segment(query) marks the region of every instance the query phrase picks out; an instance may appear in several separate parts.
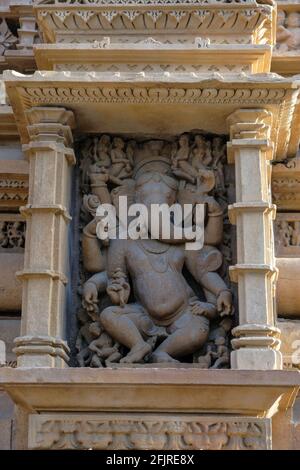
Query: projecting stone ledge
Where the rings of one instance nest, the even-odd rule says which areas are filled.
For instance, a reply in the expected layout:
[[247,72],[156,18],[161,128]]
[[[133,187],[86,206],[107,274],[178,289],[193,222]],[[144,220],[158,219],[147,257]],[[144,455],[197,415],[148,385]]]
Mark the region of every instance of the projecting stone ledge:
[[128,412],[144,412],[211,413],[234,414],[261,417],[271,417],[279,408],[284,409],[292,405],[293,400],[300,386],[300,373],[296,371],[285,371],[201,370],[194,368],[142,368],[126,367],[113,369],[109,368],[103,369],[79,368],[59,369],[37,368],[0,369],[0,384],[16,403],[24,407],[31,412],[59,411],[72,412],[97,412],[101,411]]
[[274,371],[198,370],[193,367],[176,369],[165,367],[146,368],[123,367],[112,369],[56,369],[38,368],[0,369],[0,384],[15,402],[29,411],[29,428],[28,449],[94,449],[119,450],[123,449],[190,450],[197,449],[222,450],[237,450],[270,449],[272,416],[279,410],[286,410],[293,405],[300,383],[300,374],[296,371]]

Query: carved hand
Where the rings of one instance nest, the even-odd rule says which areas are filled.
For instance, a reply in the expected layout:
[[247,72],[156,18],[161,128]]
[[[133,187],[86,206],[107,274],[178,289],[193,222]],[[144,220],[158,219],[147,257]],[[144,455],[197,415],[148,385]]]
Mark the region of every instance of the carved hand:
[[97,288],[95,284],[91,282],[86,282],[83,287],[83,306],[86,310],[91,311],[95,311],[96,307],[97,309],[98,295]]
[[190,302],[191,310],[192,314],[197,315],[201,315],[205,316],[210,313],[211,313],[212,305],[205,302],[202,302],[198,300],[196,300]]
[[232,295],[230,291],[228,290],[224,290],[218,295],[217,300],[217,309],[221,317],[232,314]]
[[128,300],[130,293],[130,287],[128,283],[125,283],[121,286],[120,284],[116,283],[112,283],[111,285],[107,287],[107,292],[111,300],[114,305],[120,305],[122,308],[128,301]]

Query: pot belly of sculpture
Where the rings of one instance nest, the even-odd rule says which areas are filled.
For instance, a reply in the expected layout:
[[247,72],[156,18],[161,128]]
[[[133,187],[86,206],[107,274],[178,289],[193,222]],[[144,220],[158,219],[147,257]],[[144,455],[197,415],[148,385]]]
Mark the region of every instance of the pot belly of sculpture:
[[[194,363],[193,367],[229,367],[229,335],[231,327],[232,299],[230,288],[220,274],[226,272],[226,265],[221,252],[228,253],[228,246],[222,245],[221,237],[216,235],[222,232],[227,207],[225,182],[223,172],[226,157],[225,143],[220,136],[209,139],[199,135],[186,134],[166,141],[162,140],[128,141],[107,135],[85,140],[80,156],[81,182],[83,200],[81,216],[83,228],[81,248],[82,270],[80,278],[84,280],[80,289],[82,307],[78,311],[79,329],[76,344],[79,366],[101,367],[119,363],[134,364],[156,363],[163,364]],[[120,218],[120,196],[126,197],[127,204],[138,203],[149,209],[155,204],[163,204],[167,206],[192,202],[194,215],[196,203],[205,204],[207,212],[204,245],[197,250],[188,250],[184,239],[161,236],[160,228],[154,237],[152,225],[147,226],[148,239],[137,239],[109,236],[106,241],[97,239],[96,229],[99,218],[96,214],[97,205],[111,202]],[[116,165],[126,168],[126,172],[116,171]],[[101,164],[104,155],[106,165]],[[212,232],[214,241],[209,240]],[[214,245],[219,238],[218,247]]]

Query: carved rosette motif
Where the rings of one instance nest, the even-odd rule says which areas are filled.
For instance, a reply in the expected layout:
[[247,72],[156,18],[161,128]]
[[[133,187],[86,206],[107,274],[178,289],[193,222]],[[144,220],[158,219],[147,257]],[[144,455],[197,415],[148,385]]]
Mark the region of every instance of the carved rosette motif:
[[[81,218],[81,270],[79,291],[81,306],[78,312],[79,330],[76,342],[77,360],[80,366],[104,367],[113,363],[192,362],[199,368],[229,368],[229,339],[233,310],[228,271],[232,256],[229,219],[227,215],[228,191],[226,156],[226,143],[223,137],[217,136],[206,137],[199,134],[184,134],[168,140],[135,140],[106,135],[86,138],[81,145],[80,167],[82,199]],[[119,218],[120,197],[126,197],[128,207],[136,202],[151,210],[151,204],[181,205],[190,204],[195,210],[196,204],[205,204],[205,224],[204,247],[195,251],[186,250],[184,240],[167,239],[159,233],[154,235],[150,224],[145,229],[149,239],[129,240],[117,235],[117,239],[98,240],[97,235],[97,225],[102,220],[97,215],[97,208],[108,203],[113,205]]]
[[184,417],[177,417],[167,418],[162,415],[150,418],[145,415],[139,417],[107,416],[90,417],[86,415],[74,415],[70,417],[55,415],[30,416],[30,433],[29,444],[31,449],[75,449],[116,450],[148,450],[152,449],[169,450],[261,450],[270,448],[270,423],[268,419],[242,418]]

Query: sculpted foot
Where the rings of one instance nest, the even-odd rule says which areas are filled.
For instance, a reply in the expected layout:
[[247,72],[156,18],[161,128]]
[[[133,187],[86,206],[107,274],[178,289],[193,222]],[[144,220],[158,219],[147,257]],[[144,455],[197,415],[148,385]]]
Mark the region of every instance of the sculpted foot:
[[155,351],[151,356],[151,361],[154,363],[178,363],[181,362],[173,358],[167,353],[163,351]]
[[141,361],[151,350],[151,346],[147,343],[143,341],[135,345],[124,358],[120,360],[120,363],[137,363]]

